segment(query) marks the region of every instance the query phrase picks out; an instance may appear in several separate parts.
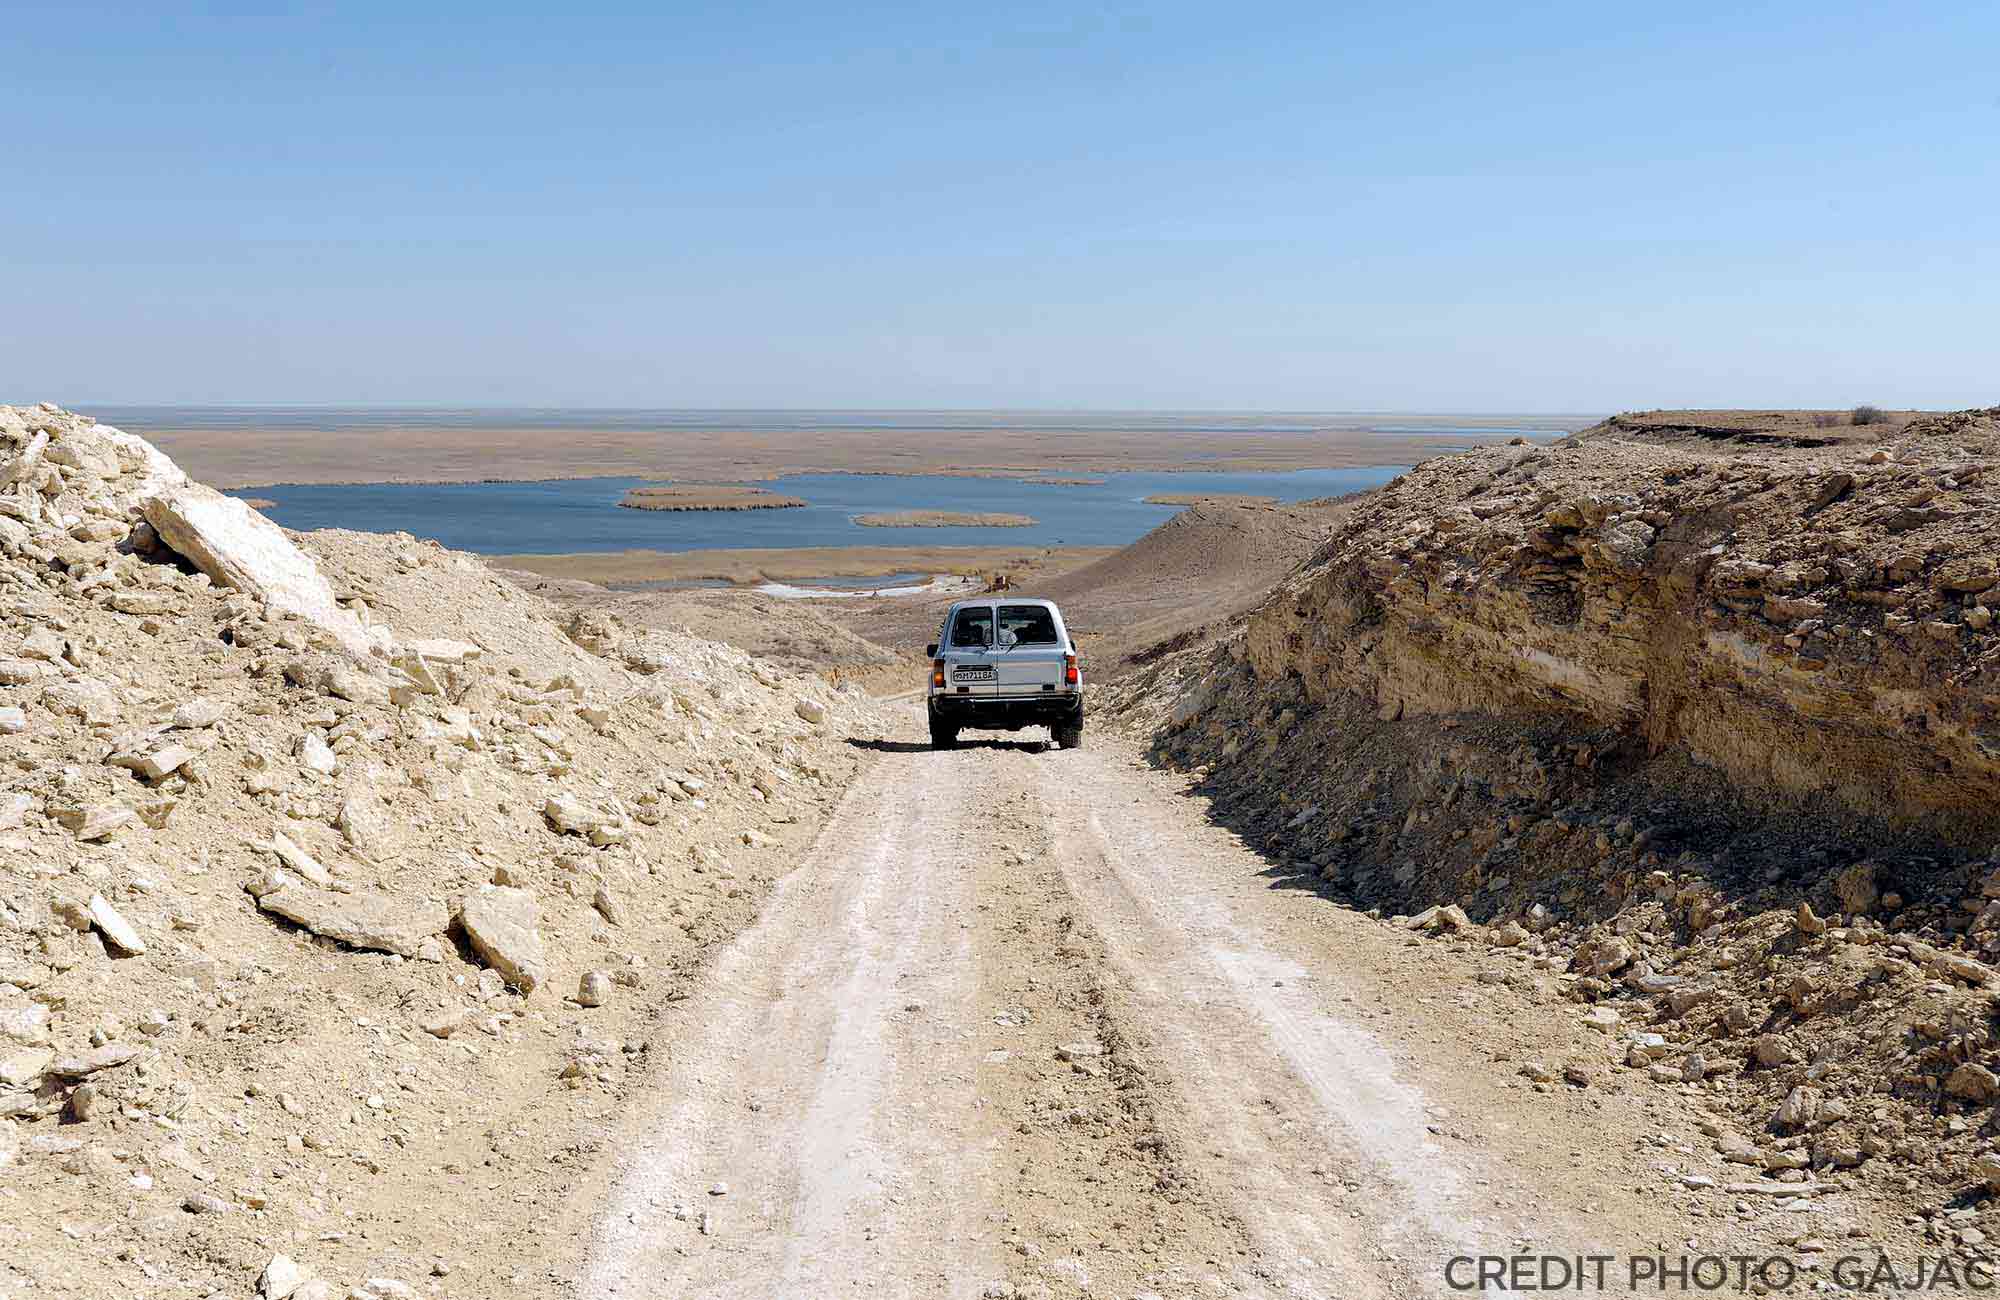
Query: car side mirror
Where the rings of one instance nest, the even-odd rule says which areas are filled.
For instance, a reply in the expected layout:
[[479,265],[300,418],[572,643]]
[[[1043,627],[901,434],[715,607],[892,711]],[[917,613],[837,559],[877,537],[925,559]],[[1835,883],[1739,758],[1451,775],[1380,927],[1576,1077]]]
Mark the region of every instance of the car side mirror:
[[939,647],[937,643],[931,643],[926,646],[925,657],[935,659],[938,654]]

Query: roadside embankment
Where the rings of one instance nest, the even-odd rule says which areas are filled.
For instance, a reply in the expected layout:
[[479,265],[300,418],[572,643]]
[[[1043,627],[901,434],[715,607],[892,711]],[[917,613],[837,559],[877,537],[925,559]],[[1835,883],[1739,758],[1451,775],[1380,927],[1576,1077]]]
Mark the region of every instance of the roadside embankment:
[[2000,979],[2000,859],[2000,627],[2000,409],[1915,419],[1873,444],[1811,428],[1649,425],[1640,436],[1614,421],[1548,447],[1511,446],[1431,460],[1352,508],[1327,542],[1222,645],[1161,653],[1103,701],[1154,735],[1156,760],[1200,772],[1221,816],[1280,865],[1447,942],[1513,950],[1604,1034],[1600,1057],[1530,1076],[1551,1087],[1646,1086],[1694,1091],[1713,1107],[1715,1149],[1779,1183],[1852,1174],[1934,1198],[2000,1179],[2000,1154],[1989,1151],[2000,1063],[1988,1026]]

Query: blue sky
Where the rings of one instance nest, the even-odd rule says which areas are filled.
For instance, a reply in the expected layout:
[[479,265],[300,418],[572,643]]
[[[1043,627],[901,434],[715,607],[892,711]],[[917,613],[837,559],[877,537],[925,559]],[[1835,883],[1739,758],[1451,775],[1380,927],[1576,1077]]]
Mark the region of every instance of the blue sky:
[[1298,3],[1090,7],[1073,2],[995,7],[885,4],[408,5],[9,6],[0,123],[10,198],[0,206],[0,401],[1155,408],[1589,412],[1668,405],[1964,405],[2000,402],[2000,5]]

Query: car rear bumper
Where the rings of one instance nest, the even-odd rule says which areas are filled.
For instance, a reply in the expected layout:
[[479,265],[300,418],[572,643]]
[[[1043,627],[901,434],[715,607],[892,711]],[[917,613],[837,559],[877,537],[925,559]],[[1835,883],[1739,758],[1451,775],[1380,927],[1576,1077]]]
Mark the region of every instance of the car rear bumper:
[[929,696],[929,709],[937,717],[960,725],[1008,728],[1079,718],[1084,708],[1082,692],[1040,692],[1033,694],[1011,695],[975,695],[933,694]]

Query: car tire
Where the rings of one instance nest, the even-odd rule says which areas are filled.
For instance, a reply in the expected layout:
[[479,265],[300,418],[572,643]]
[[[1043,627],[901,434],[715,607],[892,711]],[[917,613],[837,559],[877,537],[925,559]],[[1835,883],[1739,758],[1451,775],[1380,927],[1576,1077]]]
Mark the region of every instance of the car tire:
[[958,728],[933,718],[929,725],[931,743],[933,750],[946,750],[955,748],[958,741]]
[[1051,730],[1052,737],[1059,748],[1067,750],[1081,749],[1083,745],[1083,723],[1080,718],[1072,722],[1055,726]]

